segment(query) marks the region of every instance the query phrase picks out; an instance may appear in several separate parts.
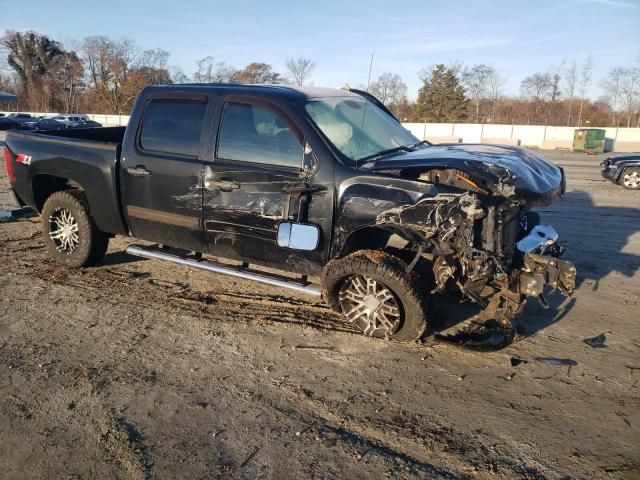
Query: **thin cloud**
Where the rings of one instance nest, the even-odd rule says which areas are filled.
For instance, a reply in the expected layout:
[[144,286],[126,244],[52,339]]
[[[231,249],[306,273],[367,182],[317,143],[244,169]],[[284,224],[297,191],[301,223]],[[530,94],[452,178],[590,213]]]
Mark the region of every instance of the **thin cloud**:
[[483,48],[508,45],[513,42],[510,37],[489,35],[456,35],[455,37],[445,38],[433,35],[421,35],[411,36],[403,35],[401,40],[397,39],[387,43],[387,44],[379,50],[386,53],[400,53],[406,55],[415,55],[440,52],[456,52],[472,50]]
[[559,39],[573,37],[592,33],[596,31],[600,31],[618,27],[640,24],[640,20],[635,20],[637,21],[624,22],[612,24],[604,25],[597,27],[591,28],[587,31],[584,30],[562,33],[534,39],[512,45],[512,47],[518,47],[531,45]]
[[587,3],[591,3],[605,5],[615,7],[625,8],[629,8],[633,9],[640,10],[640,5],[633,3],[617,0],[583,0]]

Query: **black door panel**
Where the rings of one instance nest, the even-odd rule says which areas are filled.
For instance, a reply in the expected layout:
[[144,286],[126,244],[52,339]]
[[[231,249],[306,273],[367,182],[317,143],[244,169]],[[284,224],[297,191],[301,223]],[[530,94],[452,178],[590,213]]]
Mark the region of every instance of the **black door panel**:
[[202,251],[205,245],[202,226],[202,183],[203,157],[206,150],[207,132],[207,118],[212,118],[210,113],[207,117],[208,97],[185,95],[185,98],[149,98],[134,138],[127,145],[127,150],[123,153],[121,175],[123,204],[129,227],[133,235],[139,238],[177,247]]
[[305,274],[317,274],[327,259],[331,228],[333,201],[333,172],[331,164],[306,182],[316,185],[326,184],[312,193],[305,219],[319,226],[323,237],[316,251],[304,252],[278,247],[276,241],[278,224],[284,220],[297,221],[300,193],[291,191],[291,185],[302,186],[305,181],[301,174],[303,154],[303,139],[283,110],[260,103],[240,102],[236,94],[233,102],[224,105],[215,158],[204,165],[203,216],[207,252],[224,257]]

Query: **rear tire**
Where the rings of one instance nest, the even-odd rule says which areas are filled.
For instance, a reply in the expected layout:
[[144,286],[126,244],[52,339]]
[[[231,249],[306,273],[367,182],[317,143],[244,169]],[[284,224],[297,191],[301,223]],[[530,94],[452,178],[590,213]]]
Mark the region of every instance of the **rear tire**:
[[330,261],[323,270],[322,281],[323,296],[333,309],[343,314],[347,320],[354,324],[367,335],[380,338],[386,338],[398,341],[416,341],[423,335],[427,327],[427,303],[419,287],[423,284],[413,272],[406,273],[407,264],[398,258],[380,250],[359,250],[345,257]]
[[87,200],[83,192],[76,190],[66,190],[54,193],[46,199],[41,213],[44,241],[49,254],[56,262],[69,267],[82,267],[94,265],[104,257],[108,246],[108,236],[97,228],[91,216]]
[[619,182],[625,189],[636,190],[640,190],[640,168],[626,168],[622,173],[620,177]]

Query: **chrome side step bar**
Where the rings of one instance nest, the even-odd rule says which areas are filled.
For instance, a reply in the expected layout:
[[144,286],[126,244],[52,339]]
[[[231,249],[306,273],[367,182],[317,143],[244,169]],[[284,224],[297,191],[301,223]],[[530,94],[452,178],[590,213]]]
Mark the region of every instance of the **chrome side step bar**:
[[311,295],[320,296],[322,291],[318,288],[307,283],[296,282],[295,280],[287,280],[281,277],[273,276],[267,274],[250,271],[243,267],[233,267],[205,260],[183,256],[173,254],[148,247],[142,247],[138,245],[132,245],[127,248],[126,252],[131,255],[152,259],[165,261],[222,274],[254,281],[278,287],[284,288]]

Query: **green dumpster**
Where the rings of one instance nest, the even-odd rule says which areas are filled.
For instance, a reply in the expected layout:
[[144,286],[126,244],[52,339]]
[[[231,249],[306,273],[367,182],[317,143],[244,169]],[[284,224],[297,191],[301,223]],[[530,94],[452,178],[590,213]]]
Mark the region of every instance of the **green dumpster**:
[[604,153],[605,145],[605,129],[575,129],[574,134],[573,149],[575,152]]

